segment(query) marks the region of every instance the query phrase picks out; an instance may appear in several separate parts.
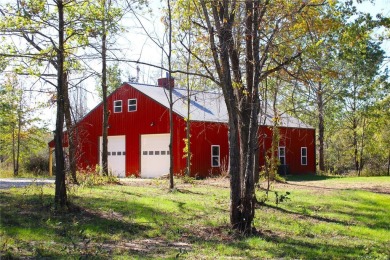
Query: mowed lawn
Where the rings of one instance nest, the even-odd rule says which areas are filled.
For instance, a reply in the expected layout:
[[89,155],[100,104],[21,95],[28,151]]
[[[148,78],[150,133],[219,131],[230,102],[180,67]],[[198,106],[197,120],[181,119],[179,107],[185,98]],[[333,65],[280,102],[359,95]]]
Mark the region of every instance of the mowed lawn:
[[[54,186],[39,187],[35,186],[0,191],[1,220],[0,239],[1,259],[16,257],[29,258],[126,258],[130,259],[142,258],[228,259],[278,258],[327,259],[390,259],[390,177],[332,178],[328,177],[305,178],[291,178],[287,184],[273,184],[266,205],[257,207],[254,225],[257,231],[253,236],[244,237],[236,234],[229,229],[229,185],[227,179],[211,179],[186,183],[181,180],[176,180],[177,190],[170,193],[167,180],[146,180],[128,179],[121,185],[109,185],[93,187],[70,187],[68,195],[73,206],[72,211],[61,214],[53,210]],[[290,200],[275,205],[275,191],[282,195],[288,190]],[[257,191],[259,199],[264,195],[264,191]]]

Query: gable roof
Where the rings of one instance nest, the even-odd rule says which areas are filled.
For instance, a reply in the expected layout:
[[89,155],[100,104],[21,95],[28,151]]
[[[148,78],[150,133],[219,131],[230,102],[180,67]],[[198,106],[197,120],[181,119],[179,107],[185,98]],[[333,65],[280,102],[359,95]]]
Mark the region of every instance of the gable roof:
[[[228,121],[228,114],[225,102],[222,93],[206,91],[191,91],[190,98],[190,121],[197,121],[227,123]],[[168,99],[169,93],[168,89],[162,87],[135,83],[127,83],[131,86],[162,105],[167,108],[169,108],[169,104]],[[172,92],[174,105],[173,106],[173,111],[185,119],[187,116],[187,89],[174,88]],[[279,126],[283,127],[304,128],[314,128],[311,126],[304,123],[298,119],[286,114],[282,114]],[[273,125],[273,121],[274,115],[269,108],[266,114],[259,116],[259,125]]]

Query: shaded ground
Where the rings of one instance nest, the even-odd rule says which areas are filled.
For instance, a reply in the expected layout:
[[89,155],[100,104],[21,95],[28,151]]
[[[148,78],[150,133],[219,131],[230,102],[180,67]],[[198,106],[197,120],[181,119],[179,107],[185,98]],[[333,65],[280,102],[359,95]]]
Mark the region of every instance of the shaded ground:
[[[103,259],[118,257],[125,259],[152,259],[159,258],[214,259],[356,259],[364,255],[377,259],[387,259],[390,254],[387,233],[390,227],[388,217],[390,186],[389,178],[324,178],[316,180],[300,179],[291,179],[286,183],[272,183],[272,191],[292,191],[291,200],[278,205],[273,204],[274,193],[271,200],[257,209],[255,225],[257,231],[251,237],[242,237],[229,229],[229,178],[219,178],[199,180],[177,178],[175,181],[176,191],[169,191],[167,179],[144,179],[122,178],[119,185],[105,185],[93,187],[70,187],[69,196],[72,203],[72,211],[62,214],[53,210],[53,185],[44,188],[32,186],[25,189],[3,189],[0,193],[0,239],[5,242],[0,244],[0,258],[93,258],[97,256]],[[7,187],[33,183],[44,184],[54,180],[20,180],[10,179]]]

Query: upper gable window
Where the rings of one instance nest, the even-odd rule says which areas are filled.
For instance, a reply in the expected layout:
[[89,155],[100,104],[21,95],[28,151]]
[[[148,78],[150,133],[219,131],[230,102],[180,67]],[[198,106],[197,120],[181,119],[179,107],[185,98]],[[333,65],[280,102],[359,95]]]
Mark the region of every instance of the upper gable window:
[[128,99],[128,112],[138,111],[137,110],[137,99]]
[[122,111],[122,100],[115,100],[114,103],[114,113],[121,113]]

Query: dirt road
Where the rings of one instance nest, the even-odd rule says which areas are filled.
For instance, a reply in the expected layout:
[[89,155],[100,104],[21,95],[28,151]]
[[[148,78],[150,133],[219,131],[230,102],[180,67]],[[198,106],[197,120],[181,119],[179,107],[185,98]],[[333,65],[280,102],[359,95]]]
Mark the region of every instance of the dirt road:
[[23,187],[34,184],[37,185],[41,185],[52,184],[54,183],[54,179],[41,179],[23,178],[1,178],[0,181],[0,189],[8,189],[14,187],[18,188]]

